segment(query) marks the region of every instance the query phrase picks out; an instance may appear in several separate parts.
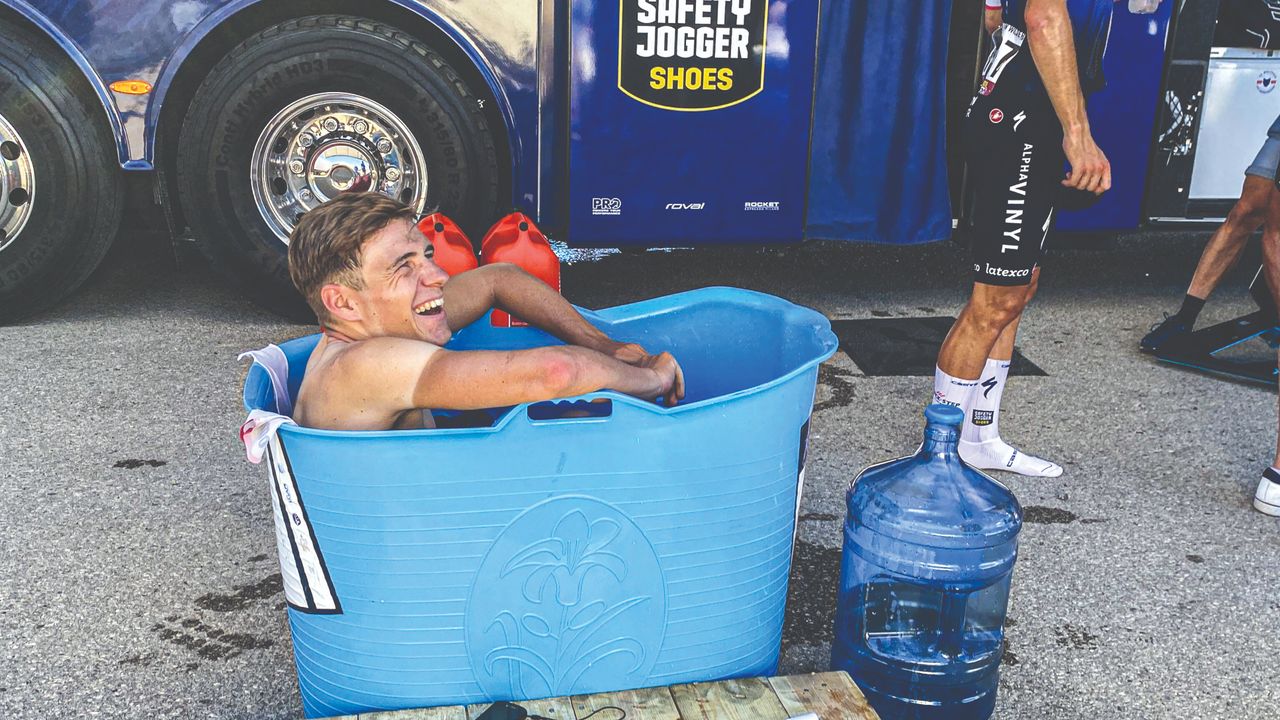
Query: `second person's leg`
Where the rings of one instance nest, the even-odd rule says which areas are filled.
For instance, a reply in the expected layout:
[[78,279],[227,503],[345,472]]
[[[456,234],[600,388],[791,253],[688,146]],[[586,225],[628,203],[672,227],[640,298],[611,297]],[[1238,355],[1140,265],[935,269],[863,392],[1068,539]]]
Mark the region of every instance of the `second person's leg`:
[[[962,458],[975,467],[1010,471],[1033,477],[1059,477],[1064,470],[1057,464],[1020,451],[1003,440],[1000,433],[999,420],[1003,395],[1007,382],[1017,332],[1021,318],[1021,312],[1005,328],[988,354],[977,385],[970,394],[959,449]],[[1038,287],[1039,267],[1033,271],[1031,284],[1026,287],[1022,302],[1024,309],[1034,296]]]

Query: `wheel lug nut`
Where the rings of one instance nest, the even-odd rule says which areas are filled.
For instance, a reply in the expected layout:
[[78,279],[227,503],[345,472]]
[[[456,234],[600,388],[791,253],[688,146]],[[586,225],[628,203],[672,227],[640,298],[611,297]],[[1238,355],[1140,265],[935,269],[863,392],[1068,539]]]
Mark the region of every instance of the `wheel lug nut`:
[[322,124],[323,128],[328,132],[333,132],[337,130],[339,126],[338,122],[335,118],[329,117],[324,120]]
[[315,138],[312,134],[305,132],[298,137],[299,145],[305,148],[311,147],[314,143]]
[[302,188],[298,194],[300,199],[304,201],[310,201],[314,199],[313,193],[307,188]]
[[397,182],[401,177],[401,172],[398,168],[393,166],[386,169],[385,174],[386,179],[391,182]]
[[295,159],[289,162],[289,168],[292,173],[296,175],[301,175],[304,171],[304,163],[299,159]]
[[358,134],[363,135],[367,133],[369,129],[369,125],[366,121],[362,120],[357,120],[354,125],[354,131]]
[[391,152],[393,148],[391,141],[385,138],[378,141],[377,146],[378,153],[387,154]]

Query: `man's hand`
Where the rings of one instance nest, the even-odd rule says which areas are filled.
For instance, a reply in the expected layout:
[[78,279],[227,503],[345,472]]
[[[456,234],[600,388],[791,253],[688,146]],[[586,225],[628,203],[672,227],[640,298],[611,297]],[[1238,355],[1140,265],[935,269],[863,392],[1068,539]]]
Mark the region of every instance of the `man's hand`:
[[601,350],[606,354],[621,362],[637,367],[655,370],[663,379],[663,389],[661,393],[668,406],[672,406],[684,397],[684,384],[683,373],[678,363],[670,353],[664,352],[653,356],[641,345],[634,343],[625,343],[610,340],[609,347]]
[[1086,130],[1069,131],[1064,135],[1063,146],[1070,169],[1062,184],[1067,187],[1091,192],[1098,196],[1111,188],[1111,172],[1109,160],[1095,142],[1090,132]]
[[634,343],[627,343],[608,340],[605,346],[599,348],[599,351],[629,365],[638,366],[649,354],[641,345]]
[[682,370],[673,356],[667,352],[663,352],[657,355],[647,355],[638,363],[638,367],[649,369],[657,373],[661,383],[660,397],[664,398],[666,406],[671,407],[684,397],[685,392],[683,375]]

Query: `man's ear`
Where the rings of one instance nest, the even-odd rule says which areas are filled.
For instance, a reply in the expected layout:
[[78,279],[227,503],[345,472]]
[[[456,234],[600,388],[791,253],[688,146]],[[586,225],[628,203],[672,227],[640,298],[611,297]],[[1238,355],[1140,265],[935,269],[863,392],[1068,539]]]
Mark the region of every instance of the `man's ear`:
[[355,296],[355,291],[347,286],[335,283],[330,283],[323,286],[320,291],[320,298],[331,317],[348,322],[359,322],[362,318],[358,300]]

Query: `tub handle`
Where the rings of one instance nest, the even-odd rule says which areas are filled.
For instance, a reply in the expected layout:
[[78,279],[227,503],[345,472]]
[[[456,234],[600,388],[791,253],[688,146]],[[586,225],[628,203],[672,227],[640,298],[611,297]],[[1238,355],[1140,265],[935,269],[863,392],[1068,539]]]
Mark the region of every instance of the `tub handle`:
[[661,405],[608,390],[603,390],[574,397],[528,404],[522,407],[517,406],[510,417],[524,421],[520,424],[531,426],[575,423],[593,423],[606,422],[615,417],[641,417],[669,414],[672,410]]
[[613,400],[607,397],[586,396],[572,399],[545,401],[527,405],[526,414],[529,421],[541,424],[550,422],[573,421],[597,421],[606,420],[613,415]]

